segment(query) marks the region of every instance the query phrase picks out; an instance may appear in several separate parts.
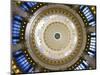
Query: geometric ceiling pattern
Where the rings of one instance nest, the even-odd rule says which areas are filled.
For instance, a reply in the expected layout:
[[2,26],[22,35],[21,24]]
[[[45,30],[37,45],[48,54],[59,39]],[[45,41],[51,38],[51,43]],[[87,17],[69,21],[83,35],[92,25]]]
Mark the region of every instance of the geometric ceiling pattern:
[[11,65],[11,72],[14,74],[26,74],[30,73],[30,74],[34,73],[63,71],[68,71],[87,70],[96,69],[96,6],[83,5],[63,4],[51,3],[39,2],[19,1],[12,1],[11,4],[11,35],[12,35],[11,39],[11,43],[12,51],[11,49],[12,54]]

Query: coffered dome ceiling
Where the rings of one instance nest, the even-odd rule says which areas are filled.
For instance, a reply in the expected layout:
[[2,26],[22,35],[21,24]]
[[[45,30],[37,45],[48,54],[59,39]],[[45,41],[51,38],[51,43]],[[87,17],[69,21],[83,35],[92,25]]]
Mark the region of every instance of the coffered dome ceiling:
[[77,5],[57,4],[49,3],[29,2],[12,2],[12,48],[12,56],[13,54],[12,61],[12,72],[17,73],[25,73],[48,72],[57,71],[74,70],[78,70],[93,69],[97,68],[95,67],[96,51],[96,33],[95,29],[96,25],[96,8],[95,6]]

